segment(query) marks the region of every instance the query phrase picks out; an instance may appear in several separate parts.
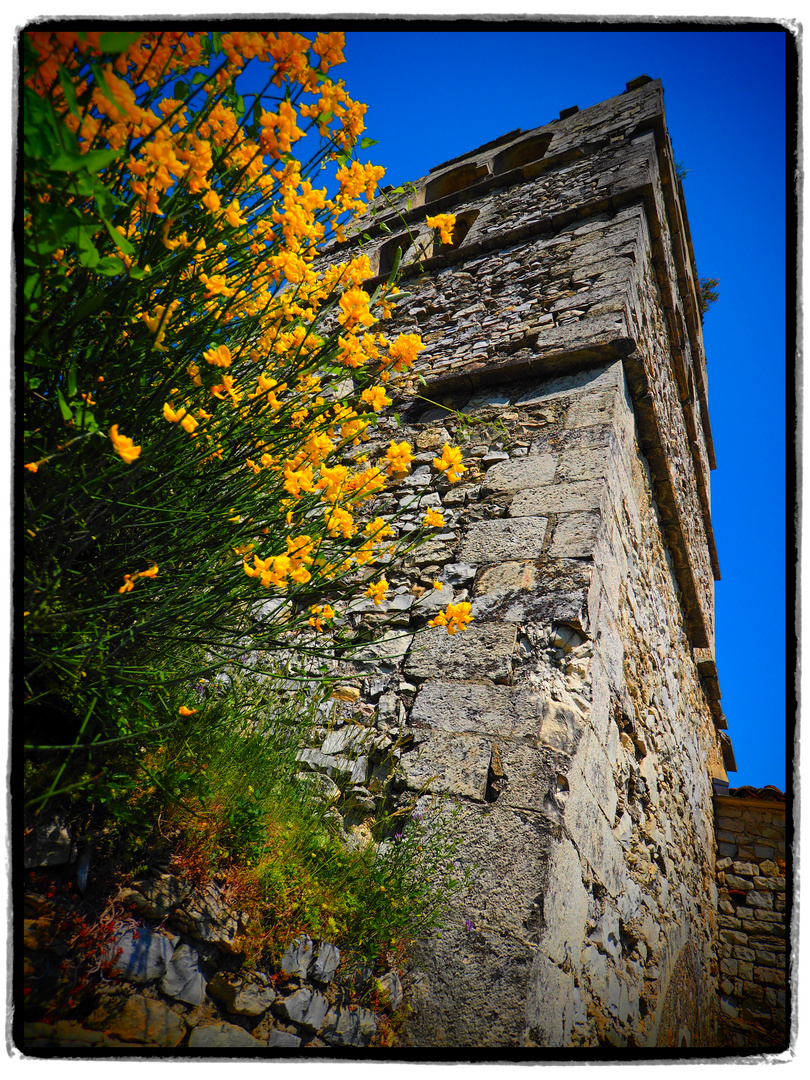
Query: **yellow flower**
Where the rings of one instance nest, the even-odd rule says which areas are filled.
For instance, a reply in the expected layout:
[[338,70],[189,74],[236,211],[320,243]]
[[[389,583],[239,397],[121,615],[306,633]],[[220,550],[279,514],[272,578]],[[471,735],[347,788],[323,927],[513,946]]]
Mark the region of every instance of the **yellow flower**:
[[428,227],[440,230],[440,239],[443,244],[451,245],[453,228],[456,220],[455,215],[449,214],[438,214],[438,215],[426,217],[426,223]]
[[444,587],[442,582],[438,581],[434,581],[433,584],[433,589],[436,590],[440,590]]
[[338,316],[338,321],[343,325],[353,326],[356,322],[364,326],[370,326],[375,320],[368,308],[370,298],[364,290],[356,287],[345,292],[340,299],[341,312]]
[[117,590],[120,594],[132,592],[135,582],[138,578],[145,577],[154,578],[157,574],[159,569],[158,565],[154,565],[148,570],[124,575],[124,584]]
[[446,610],[440,613],[427,624],[431,627],[445,626],[451,636],[464,629],[469,621],[473,618],[471,614],[471,605],[468,601],[455,604],[449,604]]
[[462,463],[462,456],[460,448],[452,448],[445,442],[443,449],[441,458],[433,458],[434,467],[443,472],[446,472],[448,480],[452,483],[456,482],[459,478],[460,474],[468,470]]
[[231,365],[232,361],[232,357],[229,348],[225,345],[220,345],[203,353],[203,357],[209,364],[219,367],[227,367]]
[[375,605],[379,605],[384,599],[389,587],[388,583],[383,577],[379,582],[370,584],[365,594],[374,600]]
[[385,391],[380,387],[376,386],[362,390],[361,399],[371,405],[375,412],[380,411],[387,406],[391,404],[391,400],[386,396]]
[[321,605],[316,604],[310,607],[309,611],[313,614],[309,621],[309,625],[313,626],[318,632],[323,632],[323,620],[330,620],[334,617],[336,613],[334,608],[327,604]]
[[185,706],[181,706],[178,711],[180,715],[185,716],[189,716],[194,714],[199,711],[196,709],[191,709]]
[[218,194],[213,189],[209,189],[206,193],[202,200],[203,206],[212,213],[215,213],[219,211],[221,205],[221,201]]
[[133,439],[118,434],[118,425],[113,425],[110,429],[110,438],[116,451],[125,463],[132,463],[141,453],[141,446],[133,446]]
[[180,407],[175,411],[169,403],[164,403],[163,410],[164,417],[168,422],[175,423],[180,422],[186,416],[186,410],[184,407]]
[[413,455],[410,445],[405,441],[400,443],[392,442],[389,447],[386,453],[386,458],[389,463],[387,470],[388,475],[397,477],[406,474],[409,470]]
[[389,348],[389,354],[385,361],[387,365],[393,364],[395,371],[399,372],[411,368],[419,353],[425,348],[418,334],[401,334]]
[[445,522],[441,513],[432,508],[428,508],[423,522],[425,526],[436,527],[444,526]]

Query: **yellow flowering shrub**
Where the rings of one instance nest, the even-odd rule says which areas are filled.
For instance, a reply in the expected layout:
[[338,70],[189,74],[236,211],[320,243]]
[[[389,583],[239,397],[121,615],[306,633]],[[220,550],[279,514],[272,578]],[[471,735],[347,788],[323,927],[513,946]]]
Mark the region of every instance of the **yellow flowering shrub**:
[[[340,33],[142,31],[100,32],[41,28],[22,34],[23,182],[25,513],[29,538],[26,569],[27,692],[33,702],[54,693],[103,726],[117,723],[108,685],[137,692],[233,662],[247,627],[268,655],[299,634],[342,635],[341,601],[362,593],[380,604],[389,585],[372,579],[375,563],[414,543],[414,536],[400,537],[368,504],[410,471],[413,452],[408,442],[394,443],[378,462],[350,455],[394,398],[396,377],[408,374],[423,346],[416,333],[387,337],[379,328],[392,309],[397,286],[366,292],[371,266],[364,252],[320,270],[316,255],[374,195],[384,169],[356,160],[365,110],[329,72],[343,59]],[[446,446],[434,464],[453,483],[464,470],[460,450]],[[467,620],[458,614],[438,623],[454,634]],[[273,617],[252,618],[269,595],[274,600]],[[333,387],[349,375],[354,390],[335,394]],[[317,185],[321,168],[331,167],[331,184]]]

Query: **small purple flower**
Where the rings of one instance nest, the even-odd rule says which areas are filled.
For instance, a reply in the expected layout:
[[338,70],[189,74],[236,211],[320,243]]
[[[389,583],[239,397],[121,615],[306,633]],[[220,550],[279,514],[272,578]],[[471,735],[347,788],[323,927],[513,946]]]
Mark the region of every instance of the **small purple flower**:
[[465,922],[465,926],[468,932],[471,932],[475,930],[475,924],[471,920],[467,919]]

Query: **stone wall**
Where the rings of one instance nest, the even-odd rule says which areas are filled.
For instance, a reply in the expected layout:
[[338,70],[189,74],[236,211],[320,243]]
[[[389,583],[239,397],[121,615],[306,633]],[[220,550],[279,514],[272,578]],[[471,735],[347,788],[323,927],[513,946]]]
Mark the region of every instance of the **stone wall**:
[[729,1045],[743,1047],[773,1046],[784,1042],[787,1023],[787,979],[786,956],[789,913],[786,907],[786,797],[773,787],[727,789],[720,784],[714,800],[718,857],[717,862],[720,987],[725,1042]]
[[[400,402],[401,426],[383,423],[365,451],[381,455],[391,438],[411,440],[418,451],[412,476],[402,483],[396,507],[408,525],[427,505],[442,506],[446,525],[401,576],[389,576],[403,627],[397,643],[356,670],[363,699],[400,728],[396,781],[410,792],[445,796],[458,807],[457,829],[478,879],[441,934],[422,940],[405,982],[412,1013],[403,1036],[408,1047],[712,1046],[718,1042],[715,855],[711,784],[733,766],[714,663],[713,581],[718,572],[709,507],[709,470],[714,466],[695,272],[685,211],[664,121],[661,84],[642,77],[621,96],[528,133],[515,132],[433,171],[401,195],[390,193],[412,236],[384,202],[363,226],[365,249],[381,280],[389,268],[394,243],[405,248],[404,295],[389,327],[423,336],[420,376]],[[463,634],[412,636],[436,606],[470,600],[475,620]],[[470,470],[456,486],[437,479],[431,464],[446,441],[462,444]],[[461,223],[450,246],[441,246],[423,220],[435,212],[453,212]],[[359,236],[326,254],[335,261],[352,253]]]

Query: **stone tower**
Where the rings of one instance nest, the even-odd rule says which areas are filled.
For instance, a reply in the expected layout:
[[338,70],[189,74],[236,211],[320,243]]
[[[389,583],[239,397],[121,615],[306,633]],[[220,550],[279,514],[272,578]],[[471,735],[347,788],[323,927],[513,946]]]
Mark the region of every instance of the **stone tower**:
[[[407,517],[409,483],[415,487],[446,440],[463,443],[470,469],[459,484],[437,486],[421,505],[442,505],[446,526],[416,557],[411,571],[424,586],[437,576],[445,585],[436,602],[471,600],[475,619],[463,634],[408,637],[369,668],[385,678],[372,694],[382,718],[399,718],[407,737],[399,762],[401,783],[413,791],[448,795],[459,808],[454,825],[477,877],[442,931],[422,940],[406,988],[412,1009],[403,1042],[414,1047],[712,1046],[716,1040],[717,986],[713,785],[734,768],[714,663],[714,581],[719,574],[710,516],[709,473],[714,468],[699,290],[683,195],[666,129],[661,82],[642,75],[619,96],[582,111],[572,107],[541,128],[511,133],[438,167],[404,191],[388,193],[363,241],[378,281],[388,276],[398,248],[405,250],[403,292],[390,329],[418,332],[425,343],[413,398],[404,402],[398,439],[411,437],[418,452],[400,504]],[[424,219],[441,212],[457,216],[451,244],[443,245]],[[338,244],[326,258],[345,258],[361,239]]]

